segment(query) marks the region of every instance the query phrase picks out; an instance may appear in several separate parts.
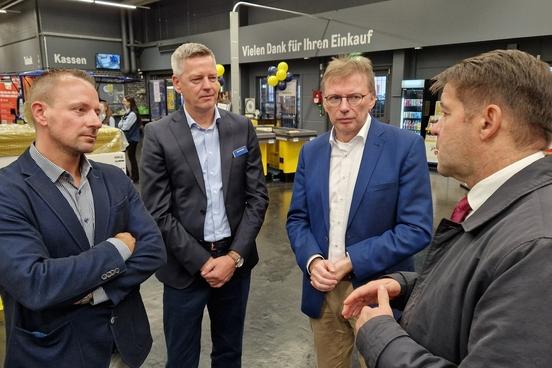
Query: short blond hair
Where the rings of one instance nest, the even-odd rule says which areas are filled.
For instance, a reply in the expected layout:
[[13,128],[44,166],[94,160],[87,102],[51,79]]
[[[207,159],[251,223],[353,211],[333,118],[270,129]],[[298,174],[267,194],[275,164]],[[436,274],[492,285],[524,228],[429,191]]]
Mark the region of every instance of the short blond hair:
[[334,58],[328,65],[324,73],[321,83],[322,92],[324,91],[326,82],[331,79],[336,78],[343,78],[348,77],[354,74],[358,74],[365,75],[367,79],[369,92],[374,96],[376,95],[373,68],[370,59],[360,56],[356,56],[354,57],[342,57]]
[[184,60],[195,57],[208,56],[212,57],[214,63],[216,64],[215,58],[214,54],[211,49],[204,45],[199,43],[185,43],[180,46],[175,50],[171,56],[171,64],[172,70],[174,75],[179,76],[183,71],[181,65]]
[[471,113],[476,109],[489,104],[496,104],[510,113],[519,126],[513,128],[512,135],[518,146],[522,146],[534,144],[536,138],[545,137],[547,143],[552,132],[552,109],[550,105],[552,98],[552,73],[548,64],[527,53],[517,50],[495,50],[470,58],[466,59],[435,76],[431,90],[435,93],[442,90],[448,82],[454,88],[459,100],[463,103],[467,113]]
[[77,69],[52,69],[47,71],[39,77],[33,80],[31,87],[25,100],[24,109],[24,120],[32,126],[34,126],[35,122],[32,113],[31,105],[37,101],[42,101],[48,104],[52,104],[52,91],[60,81],[66,77],[73,77],[81,79],[91,84],[95,89],[95,81],[93,77],[84,71]]

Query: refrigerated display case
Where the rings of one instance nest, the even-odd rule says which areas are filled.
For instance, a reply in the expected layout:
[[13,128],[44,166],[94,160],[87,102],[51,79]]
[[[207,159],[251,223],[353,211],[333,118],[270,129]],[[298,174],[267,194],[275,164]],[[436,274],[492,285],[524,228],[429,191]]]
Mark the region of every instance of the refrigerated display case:
[[428,123],[429,117],[435,106],[436,97],[430,92],[431,80],[402,80],[402,87],[401,116],[400,128],[412,131],[425,137],[426,129]]

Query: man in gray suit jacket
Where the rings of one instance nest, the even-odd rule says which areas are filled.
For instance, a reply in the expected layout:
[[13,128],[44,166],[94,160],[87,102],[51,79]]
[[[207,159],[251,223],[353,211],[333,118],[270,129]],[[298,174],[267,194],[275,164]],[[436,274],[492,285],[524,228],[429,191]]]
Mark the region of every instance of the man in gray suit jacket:
[[202,44],[188,43],[179,47],[171,57],[174,88],[183,95],[185,103],[183,108],[154,123],[146,125],[142,157],[142,194],[145,203],[160,227],[167,248],[168,262],[156,275],[164,284],[164,328],[168,354],[167,367],[197,367],[199,362],[201,325],[204,308],[208,307],[213,345],[212,367],[240,367],[244,321],[250,283],[250,272],[258,261],[255,239],[263,222],[268,203],[268,197],[262,170],[258,143],[254,129],[248,119],[216,108],[219,87],[215,59],[211,50]]

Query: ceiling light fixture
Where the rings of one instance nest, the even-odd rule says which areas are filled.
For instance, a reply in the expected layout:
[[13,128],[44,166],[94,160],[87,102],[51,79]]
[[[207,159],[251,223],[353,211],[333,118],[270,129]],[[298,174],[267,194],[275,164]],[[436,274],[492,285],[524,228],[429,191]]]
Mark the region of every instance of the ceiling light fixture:
[[76,1],[89,3],[94,4],[109,6],[122,8],[131,9],[136,9],[137,7],[138,6],[119,3],[110,2],[106,1],[94,0],[74,0]]

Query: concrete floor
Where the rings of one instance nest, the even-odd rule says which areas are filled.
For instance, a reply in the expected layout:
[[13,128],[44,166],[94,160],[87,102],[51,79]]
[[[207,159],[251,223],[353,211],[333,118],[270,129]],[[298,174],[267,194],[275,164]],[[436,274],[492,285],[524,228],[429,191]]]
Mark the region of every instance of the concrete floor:
[[[259,265],[253,270],[251,289],[245,327],[243,361],[243,368],[311,368],[315,366],[312,345],[312,339],[308,320],[300,311],[301,276],[288,242],[285,230],[285,219],[291,196],[292,183],[269,183],[270,204],[265,222],[257,240],[260,258]],[[154,343],[150,354],[143,367],[164,367],[166,353],[162,325],[162,285],[153,277],[142,285],[142,293],[150,321]],[[449,216],[456,201],[466,193],[454,179],[448,179],[432,172],[431,177],[434,212],[435,216],[434,228],[441,218]],[[204,319],[200,368],[210,368],[210,345],[209,322],[206,314]],[[5,335],[4,328],[0,326],[0,367],[2,367]],[[417,256],[417,265],[421,264],[424,256],[423,252]]]

